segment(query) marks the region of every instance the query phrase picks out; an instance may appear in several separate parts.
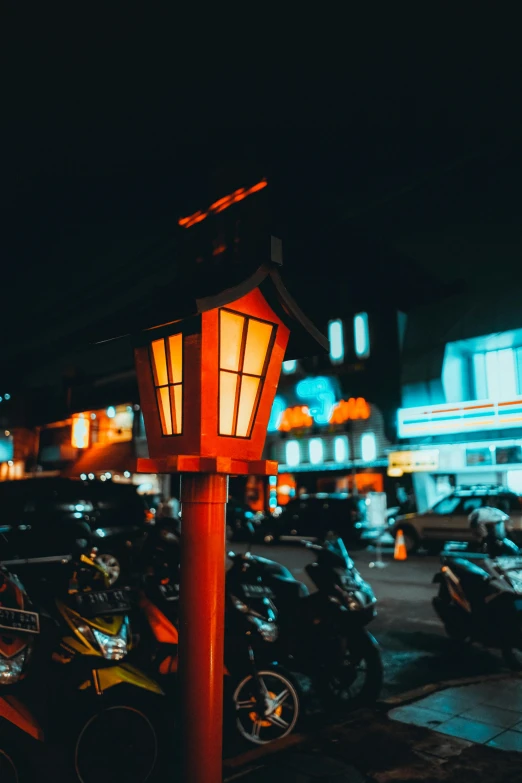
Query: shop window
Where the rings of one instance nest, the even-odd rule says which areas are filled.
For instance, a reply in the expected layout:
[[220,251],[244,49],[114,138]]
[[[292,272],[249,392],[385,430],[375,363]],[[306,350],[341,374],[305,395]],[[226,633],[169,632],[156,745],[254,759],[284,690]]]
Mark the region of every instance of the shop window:
[[355,315],[354,320],[354,344],[356,356],[361,359],[368,358],[370,354],[370,342],[368,318],[368,314],[364,312]]
[[131,441],[133,436],[133,430],[134,412],[132,406],[128,405],[121,405],[119,406],[111,406],[105,410],[100,410],[95,412],[95,417],[92,421],[93,441],[105,445],[118,442],[127,441]]
[[[508,489],[522,496],[522,470],[509,470],[506,474],[507,485]],[[517,508],[513,508],[510,510],[515,510],[520,514],[520,504]]]
[[291,374],[295,372],[297,368],[297,360],[288,360],[283,362],[282,366],[282,370],[283,374]]
[[375,461],[377,454],[377,446],[376,441],[375,434],[371,432],[367,432],[362,435],[361,442],[361,447],[362,457],[363,461],[368,462]]
[[334,457],[336,462],[340,463],[344,463],[348,461],[349,452],[347,436],[338,436],[334,438]]
[[498,400],[507,399],[522,394],[522,349],[505,348],[498,350],[478,352],[473,355],[474,398],[482,400]]
[[342,320],[338,319],[329,322],[328,326],[329,348],[329,353],[332,364],[339,364],[343,362],[344,358],[344,332]]
[[296,440],[291,440],[286,442],[285,447],[285,451],[286,463],[290,466],[295,466],[299,465],[300,461],[300,443]]
[[310,462],[315,465],[322,464],[324,460],[323,442],[321,438],[312,438],[309,442],[309,454]]

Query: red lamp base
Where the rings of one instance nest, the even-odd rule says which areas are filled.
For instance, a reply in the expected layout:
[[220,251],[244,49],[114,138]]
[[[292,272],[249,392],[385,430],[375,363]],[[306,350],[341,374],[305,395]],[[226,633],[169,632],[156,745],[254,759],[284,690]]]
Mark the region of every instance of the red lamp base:
[[197,473],[239,475],[277,475],[278,462],[270,460],[263,460],[251,461],[234,459],[226,457],[206,457],[191,455],[177,455],[153,459],[149,458],[141,458],[137,460],[137,469],[139,473],[157,473],[161,474],[178,472],[183,473]]

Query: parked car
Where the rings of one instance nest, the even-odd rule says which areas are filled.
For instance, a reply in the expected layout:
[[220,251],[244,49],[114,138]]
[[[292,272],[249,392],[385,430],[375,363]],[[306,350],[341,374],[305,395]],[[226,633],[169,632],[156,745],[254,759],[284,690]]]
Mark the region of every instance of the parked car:
[[139,495],[134,485],[117,483],[110,481],[84,481],[72,478],[50,478],[46,477],[0,482],[0,525],[5,529],[4,534],[8,555],[12,557],[33,557],[66,554],[78,530],[87,523],[93,535],[92,544],[98,548],[98,559],[108,570],[111,584],[115,584],[129,568],[133,550],[141,541],[148,523],[153,521],[154,513],[149,507],[145,496]]
[[421,547],[436,553],[442,549],[445,541],[470,541],[473,537],[467,520],[472,511],[483,506],[490,506],[498,508],[510,516],[509,535],[518,544],[522,544],[522,497],[504,487],[496,485],[458,486],[451,494],[440,500],[430,510],[420,513],[398,515],[389,519],[390,531],[395,538],[399,529],[403,531],[407,553],[413,553]]
[[306,540],[321,541],[330,530],[338,534],[351,546],[368,541],[378,536],[378,531],[372,529],[368,526],[366,503],[362,496],[350,496],[346,493],[318,493],[316,494],[304,494],[290,501],[283,509],[280,515],[266,520],[261,524],[262,538],[265,543],[274,543],[279,541]]

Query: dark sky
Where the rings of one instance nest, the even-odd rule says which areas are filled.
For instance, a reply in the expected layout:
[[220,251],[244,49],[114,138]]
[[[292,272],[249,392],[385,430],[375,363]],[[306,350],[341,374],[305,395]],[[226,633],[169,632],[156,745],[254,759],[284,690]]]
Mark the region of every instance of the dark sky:
[[[320,244],[321,235],[346,237],[346,269],[358,267],[350,251],[352,236],[371,237],[412,258],[423,271],[443,281],[488,279],[492,270],[502,270],[502,279],[521,279],[522,230],[521,57],[516,21],[473,9],[473,16],[445,16],[441,6],[438,18],[424,13],[401,20],[397,12],[362,22],[352,14],[334,42],[336,19],[329,19],[325,33],[287,36],[273,23],[261,47],[219,40],[184,51],[183,39],[200,30],[164,19],[143,19],[130,11],[117,20],[62,18],[56,23],[48,16],[5,20],[4,152],[0,188],[4,227],[2,240],[4,305],[0,317],[3,342],[15,346],[18,332],[40,333],[51,322],[65,330],[73,307],[94,308],[98,285],[117,286],[127,269],[140,270],[137,237],[168,237],[169,225],[198,204],[206,173],[218,161],[248,159],[272,178],[288,222]],[[65,236],[74,240],[66,256],[55,251]],[[117,235],[119,263],[106,262]],[[339,260],[319,259],[323,270]]]

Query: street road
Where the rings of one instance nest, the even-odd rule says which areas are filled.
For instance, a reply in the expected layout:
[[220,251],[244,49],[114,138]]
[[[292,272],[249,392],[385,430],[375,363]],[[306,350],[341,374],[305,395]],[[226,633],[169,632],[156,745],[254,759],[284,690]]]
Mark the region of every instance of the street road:
[[[419,555],[402,562],[394,560],[391,548],[382,555],[387,567],[380,569],[370,567],[370,562],[376,558],[372,549],[350,552],[363,577],[371,583],[378,600],[378,615],[368,628],[382,645],[385,673],[384,698],[427,684],[450,679],[502,672],[505,668],[500,655],[477,646],[461,647],[448,639],[430,603],[438,587],[432,584],[432,578],[439,566],[439,558]],[[276,546],[253,545],[252,552],[280,562],[292,571],[296,578],[306,583],[310,589],[314,589],[304,570],[305,565],[313,560],[313,553],[298,544]],[[248,545],[236,542],[229,544],[229,550],[245,551]]]

